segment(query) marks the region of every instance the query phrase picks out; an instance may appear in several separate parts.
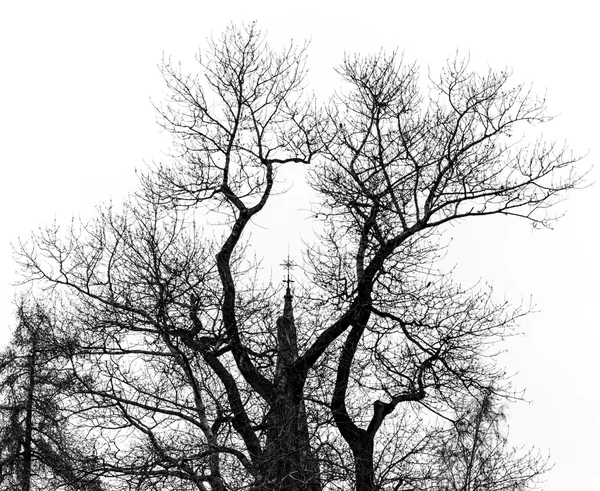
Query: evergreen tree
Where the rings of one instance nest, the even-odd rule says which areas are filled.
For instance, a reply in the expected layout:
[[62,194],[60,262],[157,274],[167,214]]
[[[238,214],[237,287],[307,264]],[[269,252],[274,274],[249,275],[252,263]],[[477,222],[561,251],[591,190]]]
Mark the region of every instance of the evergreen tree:
[[92,475],[87,475],[84,465],[79,465],[76,472],[73,463],[78,460],[79,453],[74,443],[73,432],[69,427],[66,407],[69,395],[75,387],[75,381],[62,348],[58,342],[60,338],[55,331],[53,322],[46,309],[38,303],[32,304],[22,300],[17,309],[17,325],[9,345],[0,355],[0,490],[20,489],[24,491],[43,489],[96,490],[102,489]]

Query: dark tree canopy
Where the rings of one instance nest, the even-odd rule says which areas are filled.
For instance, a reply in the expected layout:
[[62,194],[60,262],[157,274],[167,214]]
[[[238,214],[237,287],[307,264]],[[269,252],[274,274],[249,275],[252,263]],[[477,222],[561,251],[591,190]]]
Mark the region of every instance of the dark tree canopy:
[[[231,26],[199,56],[199,76],[188,76],[167,60],[162,70],[171,98],[159,109],[162,127],[175,137],[171,158],[148,169],[137,192],[122,209],[102,208],[95,219],[66,231],[51,227],[35,235],[19,252],[25,280],[42,288],[63,328],[62,350],[78,390],[63,397],[79,408],[69,416],[70,427],[85,438],[94,457],[94,474],[107,489],[288,490],[513,490],[534,488],[547,463],[534,453],[513,450],[506,441],[501,406],[516,396],[495,356],[525,310],[495,300],[490,288],[463,288],[435,264],[444,249],[445,223],[496,214],[522,217],[542,226],[550,222],[549,209],[581,180],[575,170],[576,158],[565,148],[521,135],[546,120],[545,103],[524,86],[512,84],[508,72],[473,73],[464,60],[452,60],[429,85],[418,78],[418,66],[405,63],[396,53],[346,57],[338,71],[344,85],[328,104],[320,105],[305,92],[305,48],[292,45],[280,52],[272,50],[255,26]],[[320,231],[308,245],[303,268],[283,290],[261,277],[247,240],[254,221],[274,194],[286,190],[279,171],[289,165],[303,166],[313,190],[314,224]]]
[[9,346],[0,353],[0,489],[28,491],[47,489],[66,489],[72,491],[97,491],[101,489],[94,472],[90,472],[95,464],[81,447],[81,442],[69,424],[69,415],[78,408],[72,406],[76,399],[72,397],[77,391],[67,357],[63,355],[63,349],[56,344],[61,337],[46,309],[43,305],[22,300],[17,308],[17,325]]

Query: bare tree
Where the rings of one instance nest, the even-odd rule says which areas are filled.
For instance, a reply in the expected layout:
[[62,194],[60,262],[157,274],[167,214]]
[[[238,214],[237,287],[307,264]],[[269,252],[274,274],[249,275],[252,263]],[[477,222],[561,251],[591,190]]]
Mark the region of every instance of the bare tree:
[[[312,185],[324,199],[319,215],[325,223],[324,246],[313,254],[316,283],[331,292],[331,283],[348,301],[335,307],[344,313],[321,336],[328,340],[342,328],[349,331],[340,353],[331,405],[336,425],[354,453],[357,489],[372,489],[375,482],[373,455],[376,434],[385,418],[400,404],[419,402],[443,411],[460,393],[488,387],[490,378],[500,375],[489,355],[488,345],[500,339],[521,312],[509,312],[506,305],[493,305],[490,291],[464,292],[445,279],[433,281],[417,271],[427,271],[434,262],[430,255],[440,248],[432,236],[443,231],[442,224],[464,218],[500,214],[527,218],[537,225],[546,225],[551,217],[544,212],[578,182],[572,171],[575,160],[566,149],[539,141],[527,145],[522,139],[513,144],[512,136],[522,126],[546,122],[544,101],[536,99],[525,86],[510,86],[507,72],[480,75],[470,72],[465,61],[450,62],[425,97],[420,93],[416,66],[405,66],[396,54],[367,57],[348,57],[338,71],[349,87],[346,94],[336,96],[327,114],[328,126],[324,139],[324,159],[312,168]],[[349,410],[356,371],[364,376],[366,366],[377,376],[383,399],[374,401],[371,414]]]
[[[547,121],[544,104],[522,86],[511,86],[506,72],[476,75],[462,61],[451,62],[423,95],[415,66],[407,66],[394,54],[347,58],[339,70],[345,87],[323,111],[303,94],[304,50],[292,46],[278,54],[270,49],[254,25],[228,28],[199,59],[202,78],[187,76],[167,61],[162,69],[173,98],[160,110],[162,126],[176,137],[171,161],[154,167],[142,179],[142,190],[120,212],[104,208],[96,220],[65,233],[51,227],[22,247],[21,260],[26,279],[48,287],[68,305],[60,313],[72,327],[69,358],[82,390],[78,397],[77,426],[87,429],[102,460],[97,470],[117,488],[176,489],[186,484],[200,490],[266,490],[379,489],[411,482],[432,483],[431,444],[446,430],[433,420],[453,420],[463,400],[493,386],[493,397],[508,399],[512,393],[492,355],[525,310],[493,301],[490,289],[464,289],[434,267],[447,221],[498,214],[524,217],[541,226],[548,223],[547,209],[580,181],[573,171],[574,158],[564,149],[511,136],[522,128]],[[320,202],[314,218],[322,223],[322,233],[308,249],[305,279],[298,277],[294,296],[288,280],[281,305],[280,290],[260,280],[243,236],[274,193],[281,190],[277,177],[282,165],[305,164]],[[204,230],[200,223],[216,223],[212,232]]]
[[484,390],[480,395],[480,399],[469,401],[461,414],[456,415],[452,426],[435,445],[435,451],[438,463],[438,470],[435,476],[435,489],[442,489],[450,491],[475,491],[479,490],[494,491],[535,489],[539,483],[541,476],[547,469],[548,459],[533,450],[526,451],[509,446],[506,434],[506,418],[492,391]]

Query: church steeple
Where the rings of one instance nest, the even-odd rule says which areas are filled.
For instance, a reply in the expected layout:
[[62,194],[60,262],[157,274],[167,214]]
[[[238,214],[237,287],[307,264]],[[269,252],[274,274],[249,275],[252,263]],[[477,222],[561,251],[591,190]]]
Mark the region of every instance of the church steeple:
[[321,490],[319,465],[311,448],[304,394],[304,385],[307,373],[302,373],[295,365],[299,357],[297,334],[293,313],[293,304],[291,270],[294,265],[288,254],[287,259],[281,265],[287,270],[284,281],[285,289],[283,314],[277,319],[277,348],[275,370],[273,383],[277,390],[276,400],[271,407],[278,409],[269,411],[267,418],[267,432],[266,451],[294,465],[296,461],[301,463],[298,471],[290,472],[289,469],[296,469],[286,463],[281,474],[276,477],[283,485],[282,489]]
[[276,379],[282,376],[284,367],[291,365],[298,357],[297,335],[293,312],[293,296],[291,290],[291,285],[293,281],[291,278],[290,271],[294,264],[290,259],[288,254],[287,260],[281,264],[287,271],[285,282],[286,288],[284,298],[284,307],[282,315],[277,319],[277,329],[278,353],[276,371]]

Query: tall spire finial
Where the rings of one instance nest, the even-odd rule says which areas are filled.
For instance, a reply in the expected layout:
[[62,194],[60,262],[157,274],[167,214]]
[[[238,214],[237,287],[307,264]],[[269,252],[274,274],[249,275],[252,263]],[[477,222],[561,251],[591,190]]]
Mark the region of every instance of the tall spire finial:
[[291,260],[288,252],[287,259],[281,264],[287,271],[286,279],[283,280],[286,284],[286,291],[284,297],[284,308],[283,317],[293,322],[293,314],[292,301],[293,297],[291,291],[291,284],[293,281],[291,278],[290,273],[291,269],[295,266],[295,263]]
[[287,278],[284,280],[286,283],[287,294],[290,294],[290,286],[293,281],[292,279],[291,281],[290,273],[291,269],[295,266],[295,263],[291,260],[289,254],[289,250],[288,252],[287,259],[282,263],[281,264],[287,271]]

